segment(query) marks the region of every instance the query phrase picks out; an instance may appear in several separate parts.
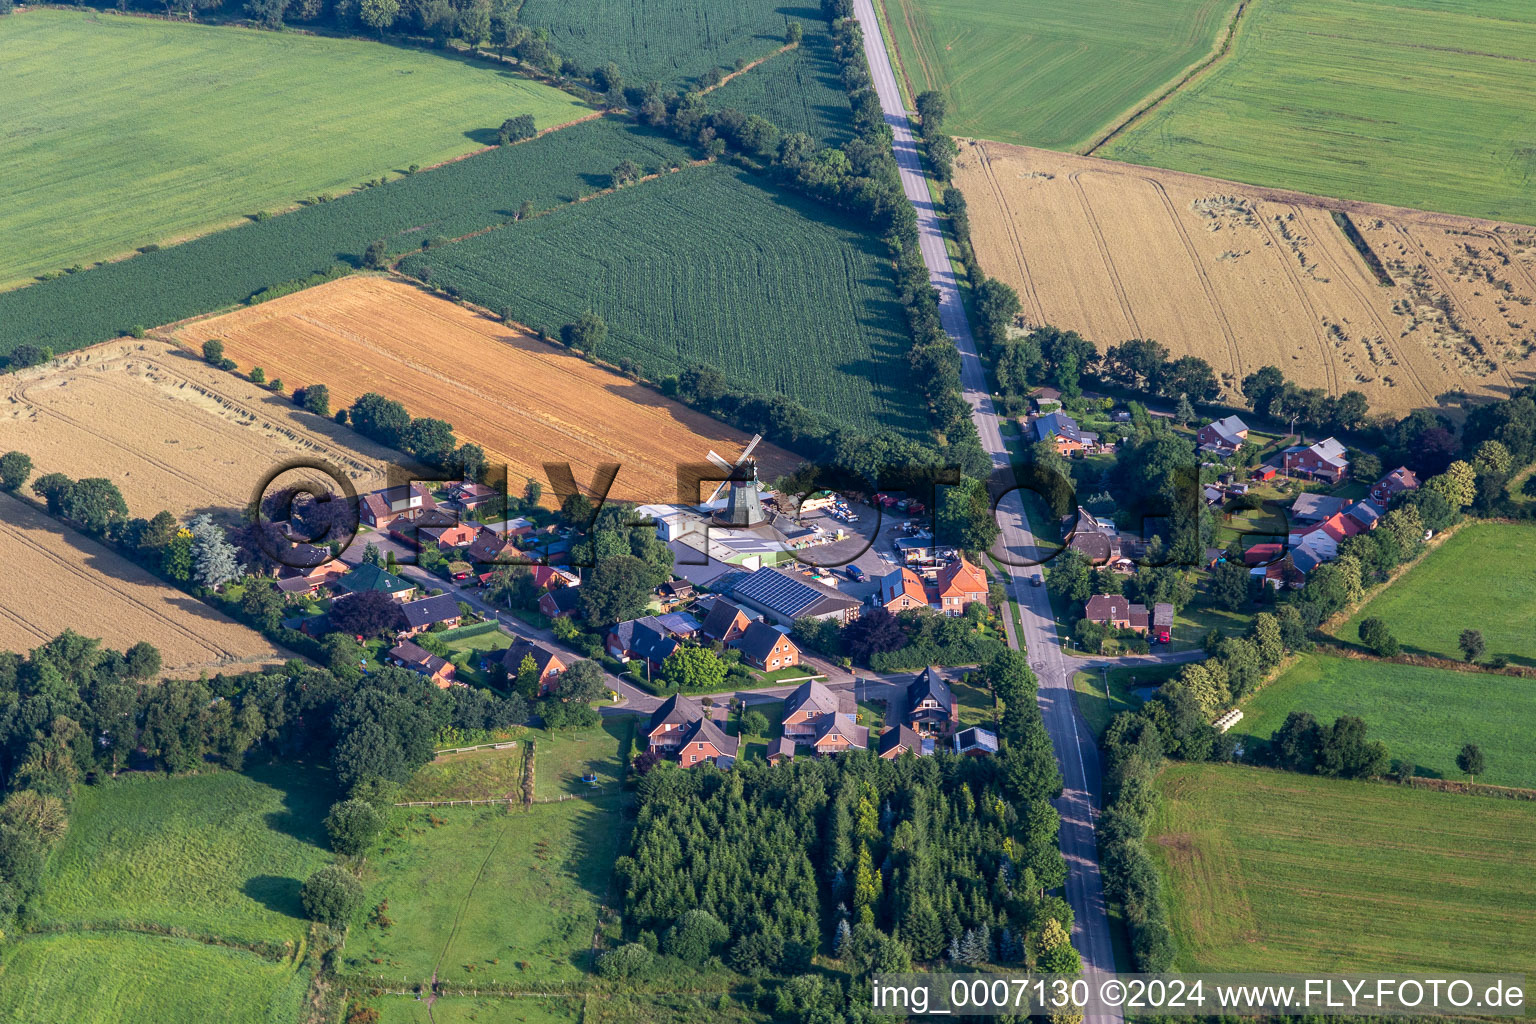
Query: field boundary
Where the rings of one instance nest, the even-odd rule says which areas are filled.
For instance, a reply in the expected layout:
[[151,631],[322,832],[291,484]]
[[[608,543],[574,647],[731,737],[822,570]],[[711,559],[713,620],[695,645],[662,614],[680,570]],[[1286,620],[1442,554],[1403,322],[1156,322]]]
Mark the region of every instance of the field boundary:
[[1227,25],[1226,33],[1206,57],[1184,72],[1173,84],[1114,123],[1108,131],[1079,153],[1084,156],[1089,156],[1126,130],[1133,124],[1163,104],[1230,53],[1238,32],[1243,15],[1250,5],[1259,0],[1239,0],[1238,5]]

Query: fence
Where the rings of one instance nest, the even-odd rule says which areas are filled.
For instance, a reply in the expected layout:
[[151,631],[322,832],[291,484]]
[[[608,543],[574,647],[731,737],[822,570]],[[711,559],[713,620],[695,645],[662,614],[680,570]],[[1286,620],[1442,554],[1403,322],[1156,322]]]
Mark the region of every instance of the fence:
[[471,752],[484,749],[493,749],[498,750],[515,748],[519,741],[515,740],[502,740],[468,746],[434,749],[434,756]]
[[[525,804],[525,799],[518,797],[476,799],[452,799],[397,802],[392,806],[405,807],[472,806],[480,805]],[[530,803],[537,804],[559,803],[574,799],[590,799],[614,795],[622,791],[622,785],[592,787],[590,792],[567,793],[551,797],[535,798]]]

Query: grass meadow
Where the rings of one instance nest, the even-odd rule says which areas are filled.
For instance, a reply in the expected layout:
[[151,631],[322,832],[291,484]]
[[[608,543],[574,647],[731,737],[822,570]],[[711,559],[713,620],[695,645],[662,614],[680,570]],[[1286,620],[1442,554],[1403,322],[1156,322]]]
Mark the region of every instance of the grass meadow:
[[165,1024],[184,1021],[217,1021],[221,1024],[270,1024],[299,1021],[310,974],[289,959],[277,963],[241,950],[150,934],[68,932],[30,935],[0,949],[0,1019],[35,1024]]
[[1209,54],[1237,6],[1237,0],[1037,0],[1006,5],[988,0],[878,0],[913,94],[937,88],[950,100],[945,130],[953,134],[1054,149],[1081,150],[1144,100],[1151,97]]
[[1179,673],[1183,665],[1149,665],[1110,669],[1098,668],[1084,669],[1074,673],[1073,682],[1078,710],[1097,737],[1101,737],[1116,714],[1135,710],[1146,701],[1135,691],[1148,687],[1156,687]]
[[1536,7],[1524,0],[1263,0],[1249,5],[1230,55],[1094,155],[1316,194],[1536,224],[1536,110],[1530,99],[1536,88]]
[[[402,810],[399,823],[364,870],[365,907],[354,920],[339,970],[348,975],[427,983],[433,976],[455,984],[577,981],[588,970],[600,904],[607,898],[613,865],[622,843],[619,795],[535,805],[529,809],[490,807]],[[385,928],[373,916],[379,907],[391,923]]]
[[644,375],[660,380],[693,363],[710,363],[752,389],[793,397],[858,429],[880,424],[914,434],[925,430],[906,359],[910,341],[881,241],[811,200],[763,184],[742,172],[719,164],[668,174],[549,214],[407,257],[402,267],[489,309],[508,311],[515,321],[555,334],[589,309],[604,317],[609,333],[597,355],[608,362],[632,361]]
[[44,271],[59,270],[230,224],[243,215],[289,206],[309,195],[351,189],[363,181],[448,159],[494,142],[496,128],[508,116],[531,112],[540,128],[581,118],[591,110],[564,92],[474,61],[372,42],[188,24],[83,11],[33,10],[0,20],[0,91],[8,104],[7,129],[0,144],[0,288]]
[[1160,776],[1161,804],[1148,828],[1148,845],[1169,883],[1164,888],[1179,952],[1175,969],[1207,971],[1331,972],[1502,971],[1527,974],[1536,968],[1536,877],[1528,868],[1536,857],[1536,803],[1476,797],[1234,766],[1171,763]]
[[307,927],[297,893],[305,877],[333,860],[322,824],[335,795],[324,772],[280,765],[241,773],[221,772],[195,776],[129,778],[77,790],[68,834],[51,856],[45,874],[38,916],[44,924],[107,926],[120,922],[145,922],[244,943],[300,941]]
[[1460,660],[1459,636],[1464,629],[1480,630],[1486,645],[1485,659],[1502,656],[1517,664],[1536,665],[1536,554],[1536,526],[1501,523],[1470,523],[1425,556],[1421,562],[1362,606],[1334,635],[1347,642],[1357,643],[1359,622],[1368,616],[1382,619],[1407,653],[1426,654]]
[[1305,711],[1326,723],[1341,715],[1356,715],[1368,724],[1368,737],[1385,742],[1391,756],[1414,762],[1417,774],[1429,777],[1463,779],[1454,759],[1464,742],[1474,742],[1482,749],[1488,766],[1476,781],[1497,785],[1536,788],[1536,737],[1530,726],[1536,719],[1536,688],[1530,680],[1490,673],[1462,672],[1408,665],[1307,655],[1243,704],[1244,718],[1233,731],[1265,739],[1281,727],[1290,711]]
[[582,1000],[529,997],[493,997],[449,996],[438,998],[428,1007],[427,1001],[413,996],[392,995],[371,999],[368,1004],[380,1012],[379,1024],[577,1024],[582,1018]]

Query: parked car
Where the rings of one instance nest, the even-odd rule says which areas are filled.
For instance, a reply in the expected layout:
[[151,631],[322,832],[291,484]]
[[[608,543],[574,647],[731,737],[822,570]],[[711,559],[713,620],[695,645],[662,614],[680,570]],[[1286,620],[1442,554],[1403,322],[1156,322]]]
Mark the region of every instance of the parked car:
[[851,565],[846,568],[846,574],[849,580],[856,582],[864,582],[866,578],[865,573],[856,565]]

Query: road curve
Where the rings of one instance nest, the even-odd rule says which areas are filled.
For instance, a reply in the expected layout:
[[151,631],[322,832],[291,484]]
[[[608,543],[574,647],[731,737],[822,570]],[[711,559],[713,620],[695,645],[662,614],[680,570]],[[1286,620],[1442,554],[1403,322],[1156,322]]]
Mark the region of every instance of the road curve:
[[[1094,830],[1102,793],[1099,753],[1091,732],[1076,714],[1070,679],[1077,666],[1061,649],[1046,593],[1028,581],[1041,570],[1030,564],[1037,550],[1016,491],[999,502],[1000,546],[1011,562],[1008,586],[1021,611],[1022,637],[1008,623],[1009,642],[1027,651],[1039,681],[1040,704],[1064,778],[1064,792],[1057,804],[1062,820],[1060,844],[1069,867],[1067,897],[1074,911],[1073,941],[1089,973],[1113,972],[1115,967]],[[866,56],[885,118],[894,133],[894,150],[904,192],[915,208],[922,254],[939,297],[940,322],[960,351],[962,385],[984,448],[997,468],[1007,468],[1011,462],[1000,433],[998,419],[945,246],[939,216],[925,182],[912,129],[902,102],[871,0],[854,0],[854,11],[863,31]],[[1088,1017],[1101,1024],[1120,1021],[1120,1013]]]

